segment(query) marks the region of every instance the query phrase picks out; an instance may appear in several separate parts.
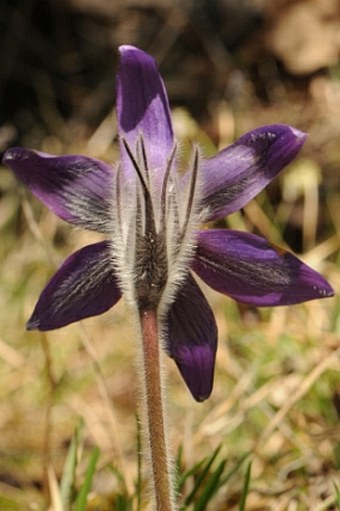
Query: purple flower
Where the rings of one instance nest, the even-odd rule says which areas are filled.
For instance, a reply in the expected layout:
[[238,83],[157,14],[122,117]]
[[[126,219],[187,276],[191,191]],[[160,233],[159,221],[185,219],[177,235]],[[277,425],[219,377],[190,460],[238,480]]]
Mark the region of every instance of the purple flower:
[[12,148],[5,153],[4,161],[29,188],[31,192],[61,218],[76,225],[106,234],[108,240],[87,246],[70,256],[56,273],[41,294],[27,328],[43,330],[55,329],[87,317],[100,314],[112,307],[124,293],[128,302],[142,311],[157,307],[164,338],[164,349],[175,361],[194,398],[200,402],[208,397],[212,390],[217,338],[217,329],[213,313],[192,275],[190,269],[214,289],[243,303],[258,306],[272,306],[292,304],[333,295],[333,290],[323,277],[288,252],[274,246],[258,236],[237,231],[220,229],[200,230],[202,222],[218,220],[241,208],[264,188],[297,154],[304,143],[305,134],[286,125],[272,125],[255,129],[212,158],[202,158],[198,149],[194,148],[192,160],[184,173],[178,170],[177,146],[173,134],[167,95],[153,59],[147,54],[131,46],[121,46],[120,51],[121,58],[117,81],[117,110],[120,152],[120,162],[113,166],[95,159],[79,155],[53,156],[20,148]]

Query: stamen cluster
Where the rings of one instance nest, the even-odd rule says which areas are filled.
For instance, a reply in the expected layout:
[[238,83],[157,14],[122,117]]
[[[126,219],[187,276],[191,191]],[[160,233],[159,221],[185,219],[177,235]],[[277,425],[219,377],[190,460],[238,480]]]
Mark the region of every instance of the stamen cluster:
[[126,140],[122,140],[123,146],[131,162],[134,173],[127,178],[123,174],[123,169],[119,167],[116,180],[114,206],[114,226],[112,242],[116,272],[120,276],[122,288],[128,300],[140,309],[156,308],[160,305],[164,309],[171,303],[177,287],[187,272],[188,264],[195,248],[195,232],[199,224],[199,188],[198,184],[199,150],[195,148],[192,168],[182,176],[176,168],[177,147],[176,143],[164,164],[165,172],[150,168],[143,136],[139,136],[134,152]]

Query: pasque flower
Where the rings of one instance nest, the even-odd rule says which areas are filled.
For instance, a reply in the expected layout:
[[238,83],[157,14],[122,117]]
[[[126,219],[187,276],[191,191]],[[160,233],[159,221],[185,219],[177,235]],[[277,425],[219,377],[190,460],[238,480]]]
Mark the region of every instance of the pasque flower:
[[22,148],[8,149],[3,160],[40,200],[62,219],[81,227],[105,233],[107,240],[83,247],[68,258],[43,290],[28,325],[28,329],[51,330],[90,316],[101,314],[113,306],[123,295],[141,311],[157,308],[163,331],[163,348],[175,361],[183,378],[195,399],[201,401],[207,398],[212,390],[217,338],[217,329],[213,313],[191,272],[195,273],[212,288],[243,303],[258,306],[287,305],[333,295],[332,289],[322,276],[286,251],[253,234],[227,229],[202,229],[202,223],[218,220],[240,209],[262,190],[298,153],[305,140],[305,134],[286,125],[273,125],[261,127],[244,135],[232,145],[211,158],[203,158],[198,148],[194,148],[192,159],[184,172],[179,168],[177,147],[173,134],[167,95],[153,59],[147,54],[131,46],[121,46],[120,51],[120,66],[117,79],[117,109],[120,161],[113,166],[89,157],[77,155],[55,156]]

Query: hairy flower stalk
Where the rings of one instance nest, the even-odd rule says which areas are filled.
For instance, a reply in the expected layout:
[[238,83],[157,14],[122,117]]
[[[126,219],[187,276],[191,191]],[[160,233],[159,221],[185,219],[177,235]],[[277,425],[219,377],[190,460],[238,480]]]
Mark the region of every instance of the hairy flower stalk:
[[184,381],[195,400],[203,401],[210,396],[213,386],[217,338],[217,328],[213,312],[193,276],[193,271],[213,289],[243,303],[258,306],[289,305],[334,295],[332,288],[322,276],[290,253],[253,234],[227,229],[200,229],[202,223],[219,220],[243,207],[265,187],[297,154],[307,135],[289,126],[281,125],[262,126],[244,135],[233,144],[210,158],[201,157],[198,149],[194,148],[192,161],[184,173],[178,171],[177,146],[174,139],[167,95],[154,60],[147,54],[131,46],[121,46],[120,51],[120,65],[117,80],[117,120],[120,154],[120,162],[114,166],[92,158],[78,155],[54,156],[21,148],[12,148],[5,153],[4,161],[41,201],[62,219],[84,228],[98,231],[107,235],[107,240],[84,247],[70,256],[52,278],[43,291],[27,324],[28,329],[50,330],[107,311],[124,295],[136,315],[138,336],[142,349],[143,389],[152,485],[156,511],[171,511],[175,508],[165,426],[161,355],[163,351],[174,360]]
[[157,308],[139,310],[143,359],[144,387],[144,392],[143,401],[145,408],[144,414],[146,418],[147,426],[147,439],[151,469],[151,474],[152,488],[157,511],[171,511],[175,509],[172,479],[172,470],[169,460],[167,436],[164,411],[165,407],[163,392],[160,343]]

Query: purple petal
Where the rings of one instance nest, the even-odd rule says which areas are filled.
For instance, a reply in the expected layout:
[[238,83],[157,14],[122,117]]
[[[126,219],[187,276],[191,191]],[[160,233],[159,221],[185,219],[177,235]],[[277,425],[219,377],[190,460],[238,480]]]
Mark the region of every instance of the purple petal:
[[333,296],[333,289],[322,276],[288,252],[271,244],[267,241],[255,235],[231,230],[211,230],[209,231],[201,231],[198,238],[198,246],[195,259],[192,264],[194,271],[212,288],[241,302],[258,306],[272,306],[293,304],[314,299]]
[[85,228],[102,232],[109,232],[109,216],[110,200],[113,177],[113,170],[110,165],[95,159],[78,155],[56,156],[41,153],[18,147],[14,147],[5,152],[3,162],[12,169],[20,180],[29,188],[32,193],[62,219]]
[[189,275],[186,281],[179,291],[173,304],[168,314],[168,330],[167,349],[168,353],[175,361],[182,376],[193,396],[198,401],[203,401],[210,396],[213,385],[215,358],[217,346],[217,329],[214,316],[210,307],[201,291],[191,275]]
[[[120,66],[117,78],[117,111],[119,135],[126,140],[133,152],[135,152],[138,139],[142,136],[145,143],[149,169],[165,169],[167,160],[173,147],[173,134],[167,95],[155,62],[151,56],[134,47],[126,45],[120,47]],[[124,163],[124,170],[130,167],[131,163],[121,143],[121,156]]]
[[202,161],[202,177],[203,207],[207,208],[204,221],[216,220],[240,209],[265,188],[268,183],[295,157],[301,148],[306,138],[305,134],[291,127],[283,125],[271,125],[258,128],[244,135],[232,145],[223,150],[213,157]]
[[36,329],[44,331],[59,328],[73,322],[92,316],[101,314],[113,306],[121,298],[121,292],[112,269],[112,263],[110,249],[108,242],[104,241],[84,247],[70,256],[52,278],[43,291],[27,326],[29,330]]

